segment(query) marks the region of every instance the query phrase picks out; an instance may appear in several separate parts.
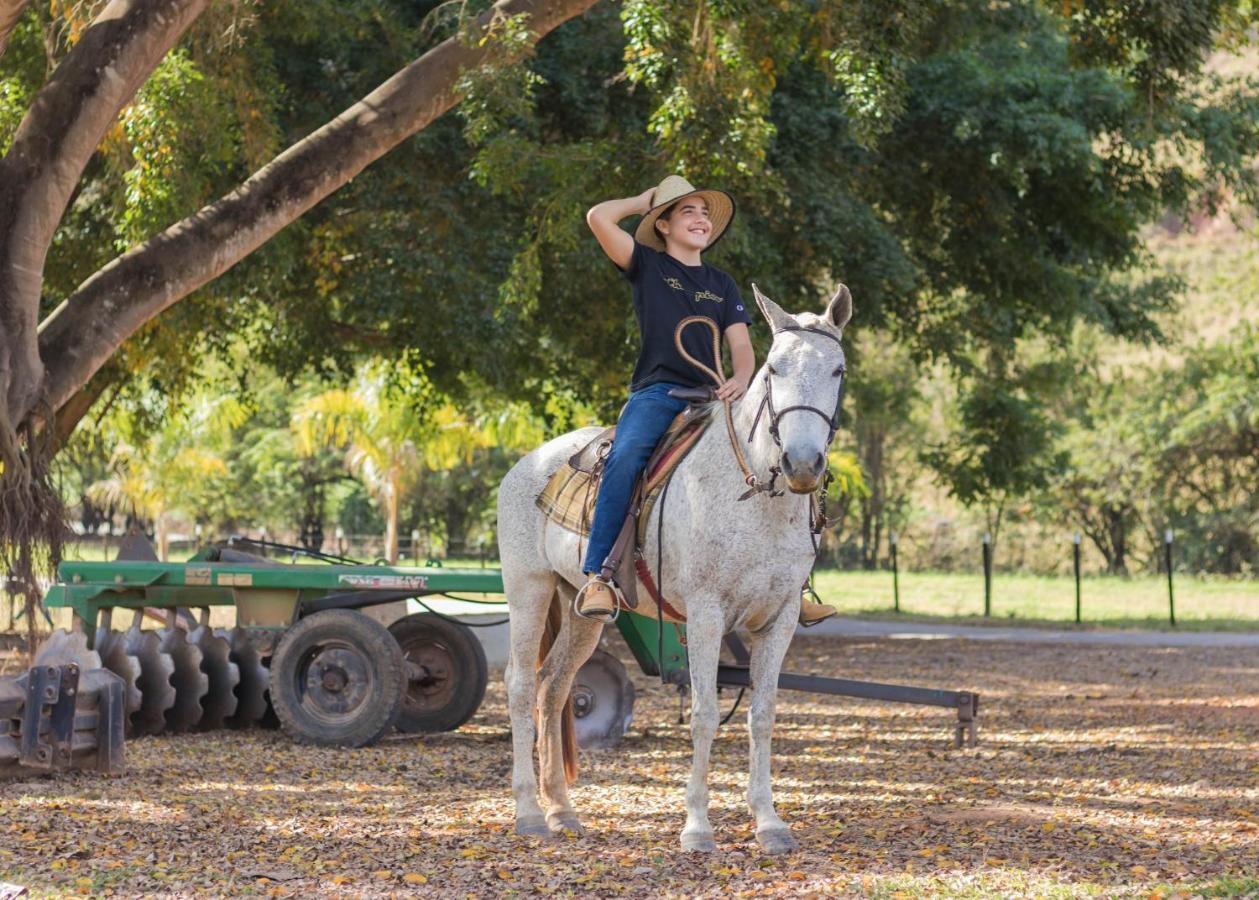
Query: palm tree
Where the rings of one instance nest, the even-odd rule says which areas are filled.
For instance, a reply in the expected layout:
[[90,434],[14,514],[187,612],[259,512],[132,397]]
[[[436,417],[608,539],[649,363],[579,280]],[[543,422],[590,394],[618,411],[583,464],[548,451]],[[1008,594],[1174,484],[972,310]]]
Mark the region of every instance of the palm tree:
[[492,415],[470,416],[448,402],[423,407],[393,389],[386,375],[385,363],[378,361],[362,367],[351,389],[332,389],[303,401],[292,418],[299,454],[312,454],[329,447],[345,449],[347,464],[380,505],[386,521],[385,558],[392,564],[398,560],[399,499],[424,469],[443,469],[470,458],[477,449],[498,445],[519,446],[538,437],[541,431],[522,408],[504,407]]

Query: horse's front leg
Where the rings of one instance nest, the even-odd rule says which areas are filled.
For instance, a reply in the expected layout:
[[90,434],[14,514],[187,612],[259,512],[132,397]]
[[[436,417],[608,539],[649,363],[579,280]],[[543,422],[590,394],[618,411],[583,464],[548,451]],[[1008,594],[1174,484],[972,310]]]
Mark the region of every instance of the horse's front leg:
[[799,596],[785,604],[767,630],[751,637],[750,679],[753,689],[748,714],[749,746],[749,773],[748,802],[756,821],[756,837],[763,851],[769,854],[785,853],[798,848],[798,843],[775,810],[772,796],[770,767],[772,734],[775,717],[775,704],[778,680],[784,658],[795,632],[799,611]]
[[718,663],[724,626],[724,622],[718,603],[714,599],[688,603],[687,640],[692,694],[691,725],[693,748],[692,770],[686,793],[687,819],[680,838],[683,850],[709,852],[717,849],[708,814],[710,797],[707,783],[711,745],[717,731],[719,717],[716,684]]

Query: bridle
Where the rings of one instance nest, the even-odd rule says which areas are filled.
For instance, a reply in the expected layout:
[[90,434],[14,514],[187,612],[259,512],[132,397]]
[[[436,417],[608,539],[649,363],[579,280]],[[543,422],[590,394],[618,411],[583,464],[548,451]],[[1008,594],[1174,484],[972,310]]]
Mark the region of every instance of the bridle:
[[[675,344],[680,354],[690,363],[713,379],[720,388],[727,380],[722,371],[719,328],[716,322],[706,316],[689,316],[680,321],[675,330]],[[768,431],[776,446],[782,451],[779,423],[788,412],[797,411],[814,413],[827,422],[829,431],[826,443],[828,448],[838,430],[846,379],[846,365],[842,364],[838,370],[840,380],[834,410],[829,416],[817,407],[805,404],[797,404],[778,410],[773,407],[771,371],[767,365],[764,377],[765,392],[747,436],[747,443],[751,443],[762,414],[768,409]],[[749,489],[737,499],[743,501],[758,493],[766,493],[771,497],[782,496],[784,492],[775,486],[777,478],[783,473],[778,465],[771,466],[769,482],[762,482],[751,469],[736,436],[732,415],[732,402],[726,399],[723,403],[728,433],[735,456]],[[686,351],[682,343],[682,334],[687,325],[701,323],[712,330],[715,370],[697,360]],[[785,326],[774,331],[774,336],[786,331],[804,332],[822,335],[842,347],[840,338],[826,330],[805,326]],[[830,477],[824,477],[821,484],[823,492]]]
[[[825,420],[829,429],[826,445],[829,446],[838,430],[846,380],[846,365],[842,363],[836,371],[840,379],[835,405],[832,414],[828,416],[825,412],[811,405],[801,404],[789,406],[781,410],[775,410],[772,398],[772,388],[771,371],[767,364],[764,379],[765,392],[748,433],[747,442],[751,443],[762,413],[769,410],[768,431],[775,444],[782,450],[782,445],[779,430],[779,423],[786,414],[793,411],[803,411],[813,413]],[[803,332],[821,335],[834,342],[842,348],[841,339],[829,332],[818,328],[803,326],[785,326],[773,332],[774,336],[786,331]]]

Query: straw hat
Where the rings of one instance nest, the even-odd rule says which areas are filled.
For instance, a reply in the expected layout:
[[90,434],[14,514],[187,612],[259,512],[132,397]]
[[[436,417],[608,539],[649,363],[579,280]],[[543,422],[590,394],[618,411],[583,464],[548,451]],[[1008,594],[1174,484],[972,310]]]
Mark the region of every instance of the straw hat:
[[635,231],[635,239],[662,252],[666,249],[664,240],[654,226],[661,213],[682,199],[691,196],[700,196],[706,201],[712,226],[712,235],[705,249],[710,249],[722,236],[732,220],[735,210],[734,200],[727,192],[713,189],[695,189],[683,176],[669,175],[662,180],[654,194],[654,206],[639,222]]

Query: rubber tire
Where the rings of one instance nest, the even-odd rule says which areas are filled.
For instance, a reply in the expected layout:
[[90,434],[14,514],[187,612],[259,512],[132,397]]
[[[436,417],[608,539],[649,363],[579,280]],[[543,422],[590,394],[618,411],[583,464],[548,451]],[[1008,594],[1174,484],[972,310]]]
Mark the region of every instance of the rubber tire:
[[407,733],[428,733],[453,731],[469,720],[478,710],[483,700],[488,680],[488,666],[481,642],[467,625],[429,613],[418,613],[397,620],[389,628],[406,658],[408,645],[430,641],[441,641],[454,659],[457,671],[453,694],[447,703],[438,709],[425,712],[408,708],[405,699],[395,725],[399,731]]
[[[345,609],[318,612],[304,618],[284,633],[271,660],[269,691],[273,707],[284,731],[297,742],[325,746],[360,747],[375,743],[392,728],[401,707],[404,689],[404,670],[402,653],[397,643],[382,624],[354,610]],[[297,668],[307,651],[330,639],[346,643],[366,661],[371,671],[373,684],[369,695],[361,705],[360,714],[345,725],[332,726],[315,718],[303,707],[295,685]]]

